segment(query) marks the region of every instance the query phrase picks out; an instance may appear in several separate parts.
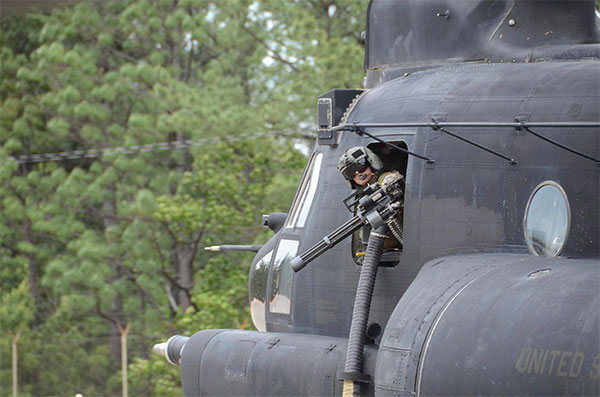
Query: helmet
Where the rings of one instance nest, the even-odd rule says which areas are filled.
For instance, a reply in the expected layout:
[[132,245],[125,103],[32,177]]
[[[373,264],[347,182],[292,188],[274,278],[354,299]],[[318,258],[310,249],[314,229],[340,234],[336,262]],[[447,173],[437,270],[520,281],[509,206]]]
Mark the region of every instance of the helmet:
[[354,177],[356,171],[360,172],[364,171],[367,167],[371,167],[372,170],[376,172],[381,170],[383,168],[383,164],[379,157],[366,147],[362,146],[357,146],[346,151],[340,158],[338,164],[338,169],[347,180],[351,181]]

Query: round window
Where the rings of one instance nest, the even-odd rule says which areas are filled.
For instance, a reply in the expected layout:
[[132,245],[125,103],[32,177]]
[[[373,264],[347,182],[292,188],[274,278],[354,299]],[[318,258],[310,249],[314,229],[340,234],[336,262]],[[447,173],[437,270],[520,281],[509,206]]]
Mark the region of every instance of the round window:
[[540,256],[556,256],[560,254],[566,243],[570,226],[570,210],[568,201],[564,190],[555,182],[547,181],[542,183],[535,189],[528,202],[525,212],[524,224],[525,238],[529,251],[533,254]]

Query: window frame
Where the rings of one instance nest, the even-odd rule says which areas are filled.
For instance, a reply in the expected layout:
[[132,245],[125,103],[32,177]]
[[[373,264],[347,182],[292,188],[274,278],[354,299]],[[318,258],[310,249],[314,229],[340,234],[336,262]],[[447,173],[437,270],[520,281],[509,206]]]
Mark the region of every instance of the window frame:
[[288,228],[302,228],[304,227],[314,201],[320,178],[321,170],[323,162],[323,152],[313,152],[307,166],[291,208],[289,214],[285,227]]
[[[260,332],[266,332],[267,316],[267,306],[269,287],[269,281],[271,270],[271,262],[272,264],[274,250],[271,250],[263,256],[260,260],[256,262],[254,269],[254,273],[249,281],[250,281],[250,292],[249,297],[252,296],[249,303],[250,309],[251,319],[256,329]],[[262,300],[255,296],[254,295],[254,278],[257,274],[258,264],[264,263],[266,267],[266,275],[265,288],[263,292],[264,298],[262,301],[263,308],[262,309],[262,319],[255,319],[254,313],[252,310],[252,303],[256,298],[257,302]],[[264,323],[257,324],[258,320],[262,320]]]
[[[533,255],[540,257],[555,257],[560,256],[567,244],[570,230],[571,228],[571,214],[570,203],[567,194],[560,184],[551,180],[547,180],[537,185],[531,194],[527,202],[523,217],[523,228],[524,238],[529,252]],[[528,235],[527,222],[529,218],[531,205],[538,192],[547,185],[555,188],[559,192],[563,199],[563,202],[566,208],[566,215],[567,219],[566,224],[566,231],[561,246],[555,254],[551,255],[542,255],[538,254],[534,247],[532,242]]]
[[[294,236],[282,236],[279,241],[275,250],[274,250],[269,270],[269,274],[266,293],[265,312],[269,319],[281,317],[288,319],[291,318],[293,304],[292,304],[294,289],[294,273],[290,266],[288,273],[290,277],[289,284],[289,296],[283,295],[289,299],[289,305],[287,313],[279,311],[272,311],[271,305],[275,294],[273,294],[273,285],[274,279],[282,274],[283,265],[279,265],[277,271],[275,268],[280,252],[282,245],[290,242],[296,245],[295,252],[287,251],[285,252],[285,256],[280,259],[282,261],[289,256],[289,260],[283,264],[289,266],[289,261],[297,255],[300,246],[300,242],[298,238]],[[278,294],[282,295],[280,289]]]

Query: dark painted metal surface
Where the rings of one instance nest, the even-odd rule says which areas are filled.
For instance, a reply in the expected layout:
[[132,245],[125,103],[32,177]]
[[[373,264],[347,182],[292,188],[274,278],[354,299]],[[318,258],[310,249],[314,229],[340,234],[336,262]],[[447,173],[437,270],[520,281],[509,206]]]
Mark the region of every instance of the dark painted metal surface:
[[[303,334],[275,333],[263,333],[248,331],[218,330],[199,331],[193,335],[185,346],[182,357],[182,378],[185,396],[330,396],[341,395],[342,383],[339,375],[343,371],[347,339]],[[365,368],[372,373],[375,365],[376,349],[372,345],[365,348]],[[373,385],[364,385],[361,389],[361,396],[373,396]]]
[[[408,160],[404,212],[405,244],[398,266],[379,270],[371,316],[374,322],[384,326],[396,303],[424,263],[431,258],[464,252],[526,252],[522,223],[527,200],[537,185],[546,180],[554,180],[562,185],[573,205],[571,233],[563,256],[598,256],[599,172],[597,164],[513,128],[453,128],[456,132],[516,159],[519,163],[515,167],[498,158],[428,127],[414,128],[367,129],[370,133],[394,142],[404,141],[410,150],[436,160],[432,165],[414,157]],[[573,122],[599,120],[600,102],[598,61],[553,63],[455,66],[421,73],[392,81],[366,93],[356,105],[348,122],[383,123],[429,121],[432,114],[444,116],[447,122],[467,122],[485,117],[492,122],[512,122],[517,115],[528,114],[528,121],[568,120]],[[360,269],[351,258],[350,241],[344,241],[315,261],[309,272],[296,274],[290,326],[271,322],[274,329],[300,332],[304,329],[335,336],[347,336],[353,296]],[[316,147],[325,156],[314,204],[304,229],[282,229],[282,235],[300,239],[299,252],[303,252],[352,216],[339,202],[352,192],[336,170],[337,160],[349,147],[374,142],[343,131],[338,147]],[[600,153],[599,131],[593,128],[540,128],[538,132],[597,157]]]
[[[510,165],[487,153],[427,127],[413,128],[367,129],[370,133],[390,141],[407,143],[409,149],[437,160],[433,165],[415,158],[408,159],[404,220],[405,245],[397,267],[379,269],[369,321],[386,327],[389,316],[423,264],[433,258],[469,252],[526,252],[522,223],[527,200],[536,187],[545,180],[555,181],[563,187],[572,205],[570,236],[563,256],[594,258],[598,264],[599,172],[596,164],[513,128],[455,128],[459,133],[517,159],[518,165]],[[392,81],[368,92],[361,98],[348,118],[348,123],[384,123],[428,121],[432,115],[456,123],[480,120],[483,115],[490,122],[508,122],[524,114],[530,122],[570,121],[574,123],[600,119],[598,62],[586,62],[457,66],[428,71]],[[267,314],[269,329],[346,336],[360,267],[353,263],[349,241],[339,245],[315,261],[308,272],[296,274],[291,314],[286,322]],[[324,157],[320,183],[317,188],[315,202],[304,229],[282,229],[282,236],[299,239],[301,252],[351,216],[338,202],[351,192],[334,168],[339,156],[351,146],[374,142],[343,131],[338,147],[317,147]],[[598,157],[600,140],[598,128],[543,128],[537,130],[556,141]],[[556,335],[550,328],[543,338],[549,343]],[[409,351],[394,351],[399,360],[413,352]],[[495,389],[483,389],[500,395],[506,384]],[[517,364],[505,360],[502,365],[513,368]],[[404,375],[398,372],[395,384]],[[433,357],[445,354],[441,349]],[[597,296],[598,289],[590,291]],[[535,389],[526,392],[534,395]]]
[[381,83],[408,73],[454,63],[471,62],[531,62],[543,60],[596,58],[600,57],[599,33],[596,20],[594,0],[563,1],[555,0],[524,1],[520,0],[492,1],[452,0],[373,0],[370,5],[367,23],[367,56],[365,61],[367,72],[367,88],[371,88]]
[[381,342],[376,369],[376,395],[397,395],[405,393],[420,395],[571,395],[590,396],[600,394],[600,296],[600,273],[597,259],[573,260],[561,258],[550,259],[519,255],[462,255],[432,261],[425,266],[402,298],[391,317]]

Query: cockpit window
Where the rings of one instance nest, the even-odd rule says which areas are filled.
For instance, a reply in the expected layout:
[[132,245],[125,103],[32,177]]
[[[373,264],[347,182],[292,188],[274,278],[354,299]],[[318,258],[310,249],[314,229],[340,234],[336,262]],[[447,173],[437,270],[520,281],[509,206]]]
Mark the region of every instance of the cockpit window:
[[299,244],[299,241],[293,240],[282,239],[279,244],[273,265],[270,288],[270,294],[269,311],[273,313],[290,314],[293,279],[293,273],[289,262],[296,256]]
[[262,332],[266,332],[265,304],[266,300],[267,286],[269,269],[269,265],[271,261],[273,251],[269,251],[260,261],[258,261],[252,270],[250,278],[250,310],[253,323],[257,330]]
[[558,256],[562,251],[566,243],[570,226],[570,208],[566,194],[559,184],[551,181],[547,181],[542,183],[535,189],[530,198],[526,208],[524,222],[525,238],[529,251],[533,254],[539,256]]
[[318,184],[323,154],[321,153],[316,153],[311,157],[299,189],[291,209],[286,226],[287,227],[296,227],[300,228],[304,227],[312,203],[315,195]]

